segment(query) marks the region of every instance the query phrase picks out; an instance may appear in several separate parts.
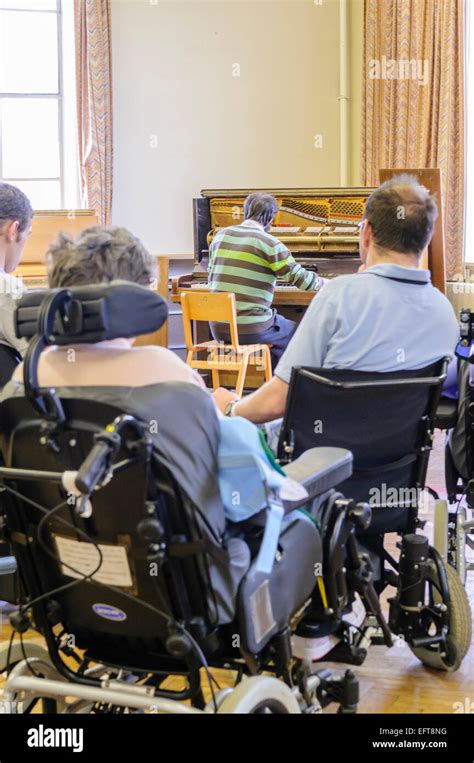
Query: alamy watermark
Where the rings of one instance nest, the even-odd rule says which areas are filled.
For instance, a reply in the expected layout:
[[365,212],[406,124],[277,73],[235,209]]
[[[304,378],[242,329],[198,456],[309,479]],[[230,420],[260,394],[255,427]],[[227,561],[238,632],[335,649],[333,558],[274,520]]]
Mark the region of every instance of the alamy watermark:
[[426,59],[390,59],[384,55],[379,59],[370,59],[368,63],[368,77],[372,80],[409,80],[418,82],[421,86],[426,86],[429,81],[429,61]]

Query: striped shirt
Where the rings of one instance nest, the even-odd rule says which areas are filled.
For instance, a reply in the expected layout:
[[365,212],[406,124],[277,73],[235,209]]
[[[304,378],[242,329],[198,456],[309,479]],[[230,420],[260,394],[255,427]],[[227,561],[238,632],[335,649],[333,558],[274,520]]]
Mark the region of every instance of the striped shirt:
[[273,325],[274,315],[272,308],[273,294],[277,278],[284,278],[289,283],[303,290],[316,291],[320,289],[324,282],[317,274],[304,269],[296,262],[287,248],[278,239],[266,232],[257,221],[247,220],[241,224],[221,229],[215,236],[210,247],[209,268],[209,283],[211,292],[232,292],[236,294],[237,321],[240,333],[253,333],[265,330]]

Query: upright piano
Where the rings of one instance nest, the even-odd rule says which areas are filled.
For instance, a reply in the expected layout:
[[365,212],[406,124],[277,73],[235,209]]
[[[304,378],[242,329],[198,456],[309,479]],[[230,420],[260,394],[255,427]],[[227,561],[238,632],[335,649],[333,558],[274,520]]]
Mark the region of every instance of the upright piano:
[[[32,232],[28,239],[19,265],[15,272],[16,276],[20,277],[29,289],[47,288],[47,278],[45,258],[48,248],[56,239],[60,232],[68,233],[74,239],[85,229],[99,224],[99,218],[93,210],[51,210],[49,211],[35,211],[32,226]],[[145,345],[154,344],[167,347],[168,343],[168,327],[166,323],[162,328],[152,334],[136,338],[136,345]],[[159,276],[157,290],[164,298],[168,299],[168,259],[164,257],[158,257],[158,264]]]
[[32,232],[27,241],[20,264],[15,272],[16,276],[20,277],[28,288],[47,288],[47,279],[45,259],[48,248],[55,240],[60,232],[69,233],[74,239],[84,229],[98,224],[99,220],[95,212],[91,210],[49,210],[45,211],[35,211],[32,226]]
[[[269,232],[287,246],[298,263],[326,278],[357,272],[360,262],[358,248],[359,236],[358,224],[362,219],[366,202],[372,188],[326,188],[322,189],[259,189],[272,194],[277,200],[280,209]],[[210,246],[215,235],[222,228],[243,222],[243,206],[246,197],[257,189],[238,189],[234,190],[203,190],[200,197],[193,200],[194,242],[194,260],[192,272],[172,279],[172,301],[179,302],[181,291],[191,289],[207,289],[207,270]],[[297,320],[314,297],[314,293],[302,291],[282,280],[277,282],[273,303],[279,307],[279,312]]]
[[[203,190],[200,197],[193,200],[194,240],[194,260],[192,272],[173,279],[171,300],[179,303],[181,291],[191,289],[208,289],[207,272],[210,244],[220,228],[242,223],[244,200],[249,194],[259,190],[272,194],[278,200],[279,209],[270,232],[288,247],[298,263],[325,278],[331,279],[340,275],[356,273],[360,265],[358,224],[362,220],[367,199],[374,189],[365,187],[346,188]],[[432,240],[421,258],[420,266],[431,269],[433,284],[445,294],[445,272],[443,201],[442,180],[440,169],[394,169],[380,169],[380,182],[403,173],[413,175],[437,197],[439,213]],[[273,303],[283,315],[297,321],[315,296],[315,292],[304,292],[282,281],[277,281]]]

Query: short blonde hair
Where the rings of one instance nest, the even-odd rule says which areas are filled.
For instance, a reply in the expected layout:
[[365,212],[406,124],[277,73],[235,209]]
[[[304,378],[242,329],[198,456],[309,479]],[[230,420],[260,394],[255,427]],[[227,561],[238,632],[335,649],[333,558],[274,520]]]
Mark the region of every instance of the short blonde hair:
[[156,259],[151,256],[138,238],[137,238],[125,228],[114,226],[93,226],[82,231],[75,241],[67,234],[61,233],[56,242],[49,247],[46,258],[49,287],[57,288],[110,282],[119,279],[147,286],[156,285],[157,270]]

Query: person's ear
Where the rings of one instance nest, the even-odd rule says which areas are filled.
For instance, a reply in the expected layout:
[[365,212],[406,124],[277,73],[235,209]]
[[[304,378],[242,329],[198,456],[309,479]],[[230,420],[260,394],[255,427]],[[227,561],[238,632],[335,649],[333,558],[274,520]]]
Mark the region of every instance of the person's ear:
[[19,226],[19,221],[12,221],[8,223],[5,229],[5,238],[9,244],[13,243],[17,241]]
[[362,246],[364,250],[368,250],[372,239],[372,229],[371,225],[368,220],[365,220],[360,236]]

